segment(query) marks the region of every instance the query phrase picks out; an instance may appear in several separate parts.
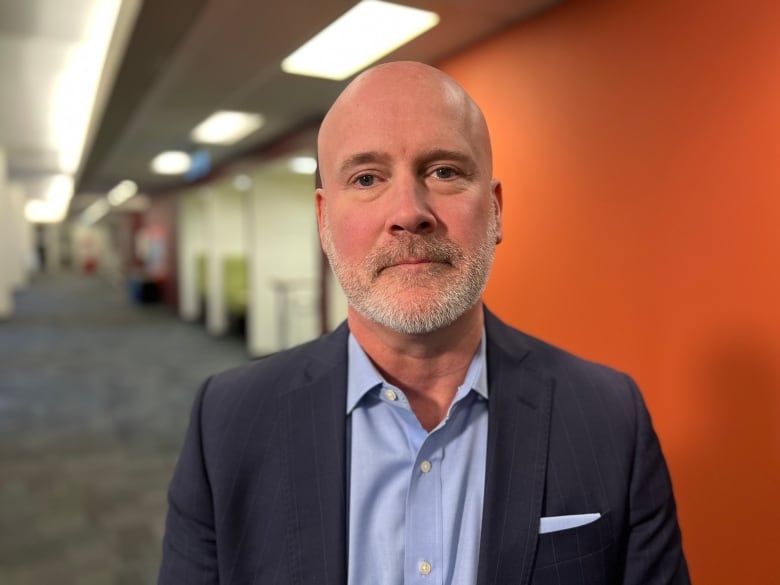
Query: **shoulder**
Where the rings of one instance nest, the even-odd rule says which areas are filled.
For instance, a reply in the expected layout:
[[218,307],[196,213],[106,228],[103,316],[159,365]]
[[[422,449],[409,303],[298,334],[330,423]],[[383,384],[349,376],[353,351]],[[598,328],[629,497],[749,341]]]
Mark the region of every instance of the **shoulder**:
[[[594,453],[609,453],[612,461],[621,469],[629,470],[639,436],[651,430],[652,424],[640,391],[630,376],[611,367],[586,359],[508,326],[491,315],[486,321],[488,340],[488,377],[491,381],[495,372],[501,380],[510,379],[495,390],[528,395],[528,389],[521,386],[531,384],[549,401],[551,450],[559,455],[574,445],[587,448]],[[490,357],[490,349],[500,357]],[[544,400],[538,399],[536,403],[541,404]],[[491,367],[500,369],[496,373]]]
[[523,361],[524,366],[532,369],[540,376],[546,378],[551,376],[558,377],[593,377],[597,379],[626,381],[626,374],[608,366],[589,360],[507,325],[490,312],[486,312],[486,327],[488,342],[497,351]]
[[605,416],[631,416],[637,407],[641,407],[642,399],[636,385],[629,375],[612,367],[589,360],[509,326],[487,311],[486,316],[486,328],[488,340],[488,354],[492,351],[502,357],[487,358],[489,365],[500,368],[502,363],[514,363],[542,383],[554,389],[556,409],[567,409],[572,406],[588,411],[597,409]]

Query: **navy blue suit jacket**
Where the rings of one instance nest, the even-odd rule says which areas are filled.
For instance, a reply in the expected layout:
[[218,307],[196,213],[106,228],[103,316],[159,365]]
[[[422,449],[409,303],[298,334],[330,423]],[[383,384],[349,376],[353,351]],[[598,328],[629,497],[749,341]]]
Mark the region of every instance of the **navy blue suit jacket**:
[[[689,582],[668,472],[648,414],[637,388],[628,376],[578,358],[506,326],[486,311],[487,358],[489,383],[489,425],[485,495],[477,585],[684,584]],[[346,428],[347,326],[343,326],[325,337],[210,378],[197,395],[187,436],[170,486],[169,507],[159,580],[160,585],[273,585],[346,585],[347,559],[347,467]],[[539,535],[540,517],[600,512],[602,518],[585,526]]]

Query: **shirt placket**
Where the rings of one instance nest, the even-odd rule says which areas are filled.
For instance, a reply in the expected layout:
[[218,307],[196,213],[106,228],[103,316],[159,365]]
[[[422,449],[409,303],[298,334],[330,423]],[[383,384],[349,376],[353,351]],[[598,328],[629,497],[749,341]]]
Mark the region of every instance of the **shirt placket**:
[[443,542],[442,527],[441,450],[437,445],[437,437],[435,432],[426,437],[417,453],[411,473],[406,505],[405,542],[405,584],[419,583],[428,585],[443,584]]

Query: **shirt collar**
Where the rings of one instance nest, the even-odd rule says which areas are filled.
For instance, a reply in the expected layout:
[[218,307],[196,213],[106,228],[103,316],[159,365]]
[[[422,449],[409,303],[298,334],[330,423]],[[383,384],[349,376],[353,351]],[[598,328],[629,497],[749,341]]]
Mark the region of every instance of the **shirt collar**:
[[[376,369],[351,332],[348,339],[348,372],[346,412],[349,415],[368,392],[387,383]],[[484,399],[488,400],[488,384],[486,362],[486,351],[485,334],[484,328],[479,347],[472,359],[463,384],[459,387],[453,403],[466,396],[472,389]]]

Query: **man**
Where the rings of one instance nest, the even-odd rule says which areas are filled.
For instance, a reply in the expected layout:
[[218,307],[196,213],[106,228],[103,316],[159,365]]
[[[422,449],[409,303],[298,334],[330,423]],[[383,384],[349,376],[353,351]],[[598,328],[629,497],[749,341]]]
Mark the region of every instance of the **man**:
[[212,378],[199,392],[184,447],[172,482],[160,583],[391,585],[412,584],[676,584],[689,583],[668,472],[639,391],[627,376],[582,360],[506,326],[484,308],[481,297],[501,234],[502,184],[493,178],[490,140],[483,114],[460,86],[438,70],[418,63],[398,62],[378,66],[357,77],[338,98],[322,123],[318,144],[322,186],[315,193],[322,245],[349,300],[348,321],[328,336]]

